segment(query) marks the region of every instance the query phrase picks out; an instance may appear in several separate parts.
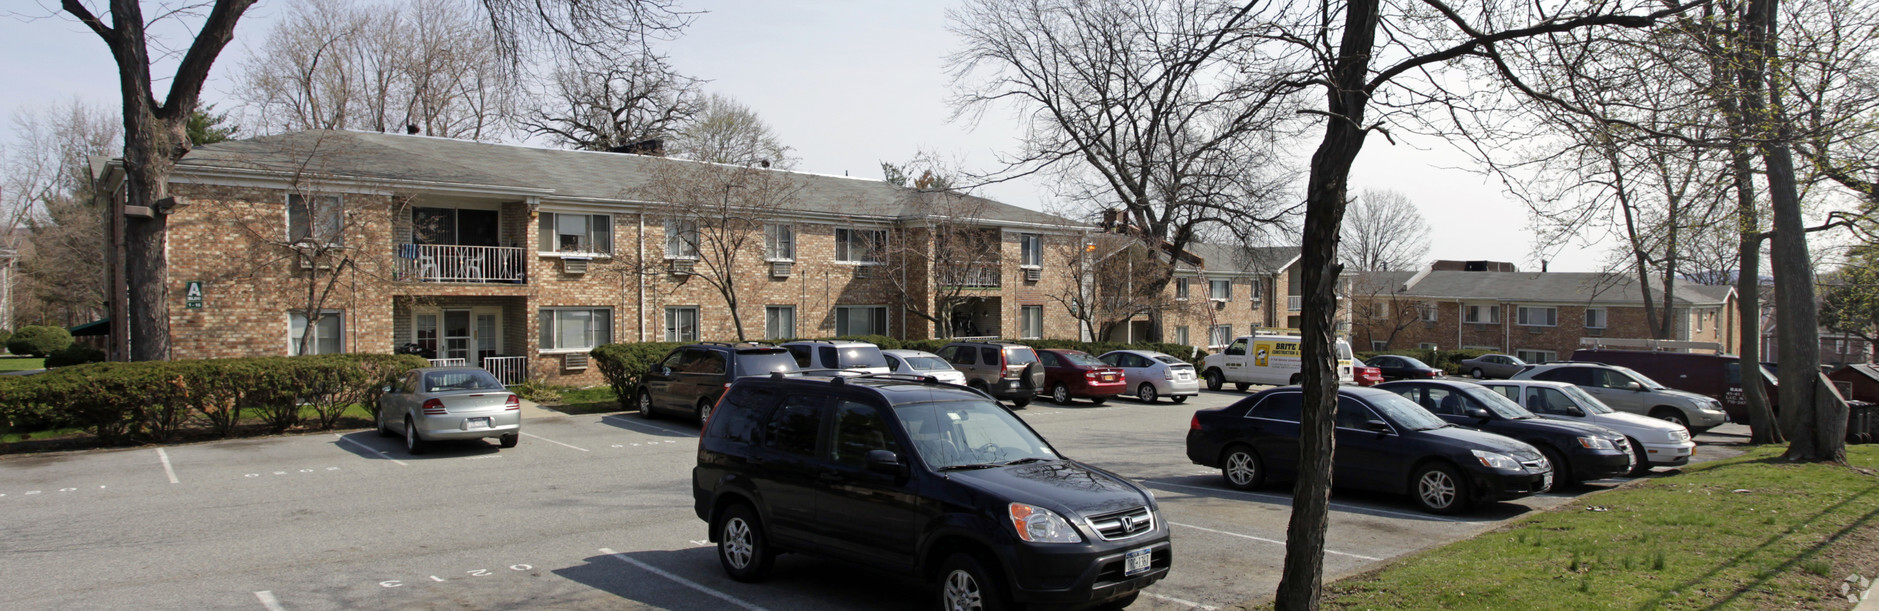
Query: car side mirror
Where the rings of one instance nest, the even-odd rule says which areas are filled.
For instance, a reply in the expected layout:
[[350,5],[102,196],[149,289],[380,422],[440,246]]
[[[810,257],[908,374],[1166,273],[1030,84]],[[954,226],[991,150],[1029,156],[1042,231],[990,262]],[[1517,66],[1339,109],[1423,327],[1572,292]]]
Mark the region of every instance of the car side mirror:
[[1386,422],[1376,419],[1370,419],[1363,423],[1363,429],[1383,434],[1390,432],[1390,427]]
[[903,473],[903,465],[898,455],[892,451],[884,450],[870,450],[866,458],[866,466],[868,471],[885,475],[898,476]]
[[1641,392],[1644,389],[1641,383],[1635,381],[1631,381],[1626,383],[1624,387],[1628,390]]
[[1587,415],[1585,411],[1577,407],[1567,407],[1565,413],[1573,417],[1578,417],[1582,418]]
[[662,366],[660,369],[660,376],[669,376],[671,373],[671,368]]
[[1471,408],[1464,411],[1464,414],[1468,417],[1485,421],[1491,419],[1491,415],[1486,409],[1478,408]]
[[382,392],[388,394],[397,392],[393,386],[386,385],[381,388]]

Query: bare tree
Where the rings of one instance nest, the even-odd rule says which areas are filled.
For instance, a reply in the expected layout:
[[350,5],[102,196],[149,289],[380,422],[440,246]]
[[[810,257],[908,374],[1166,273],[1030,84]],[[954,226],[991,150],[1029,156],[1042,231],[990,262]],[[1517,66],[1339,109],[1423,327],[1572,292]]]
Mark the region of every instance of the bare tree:
[[1416,206],[1402,193],[1391,190],[1366,190],[1350,203],[1340,239],[1349,248],[1343,249],[1343,264],[1358,271],[1384,271],[1410,269],[1419,266],[1428,253],[1430,229]]
[[[226,0],[169,7],[157,12],[158,19],[201,19],[168,84],[168,93],[159,101],[152,83],[149,27],[140,0],[108,0],[108,22],[82,0],[61,0],[60,9],[83,24],[109,48],[118,69],[124,125],[125,198],[108,217],[113,219],[110,234],[124,237],[106,241],[113,249],[122,246],[125,274],[113,276],[115,284],[125,286],[126,316],[113,315],[114,336],[129,339],[130,357],[136,360],[167,359],[169,352],[166,240],[167,218],[176,203],[168,194],[168,178],[176,162],[192,148],[186,131],[213,63],[232,38],[235,26],[255,0]],[[690,15],[675,11],[673,0],[481,0],[499,52],[517,70],[530,46],[550,46],[561,49],[606,47],[634,49],[650,36],[673,35],[687,23]],[[134,218],[125,218],[126,210],[138,213]]]
[[1424,309],[1431,305],[1397,298],[1395,294],[1401,285],[1390,274],[1361,273],[1352,281],[1349,297],[1352,301],[1351,319],[1353,330],[1352,337],[1363,337],[1371,341],[1384,341],[1386,346],[1395,347],[1395,340],[1400,333],[1422,322]]
[[747,282],[753,274],[749,271],[765,257],[765,249],[779,239],[778,231],[788,232],[787,241],[794,248],[794,227],[777,222],[783,211],[798,206],[801,184],[782,171],[754,167],[666,160],[657,161],[638,195],[654,203],[650,209],[665,220],[665,260],[683,266],[670,269],[675,272],[690,267],[679,282],[702,281],[719,293],[729,311],[739,342],[748,339],[742,318],[740,282]]
[[[1002,282],[1014,282],[1018,279],[1001,277],[1001,233],[998,227],[985,223],[986,200],[943,188],[907,187],[901,191],[902,203],[916,218],[895,229],[882,247],[880,258],[890,266],[885,277],[904,305],[905,312],[932,325],[935,339],[977,334],[967,331],[958,315],[966,305],[995,292]],[[914,183],[932,185],[941,182],[930,170]]]
[[543,105],[523,120],[523,124],[531,133],[545,136],[559,144],[585,150],[618,150],[626,146],[651,140],[674,141],[679,130],[691,123],[701,113],[703,102],[698,91],[698,80],[675,73],[662,57],[647,54],[623,64],[589,58],[566,65],[557,71],[550,81]]
[[15,319],[68,326],[95,320],[104,314],[103,261],[98,244],[102,242],[103,205],[90,180],[89,156],[108,155],[121,139],[116,118],[108,109],[89,106],[75,100],[62,105],[26,110],[13,117],[15,139],[0,157],[0,170],[4,175],[0,190],[0,250],[13,250],[19,257],[19,277],[10,292]]
[[[966,45],[948,59],[959,90],[955,101],[955,117],[968,118],[1007,104],[1023,115],[1022,152],[1005,160],[1005,169],[994,180],[1037,172],[1053,173],[1064,196],[1090,212],[1119,205],[1151,250],[1167,241],[1177,252],[1202,235],[1217,234],[1250,244],[1297,208],[1284,186],[1292,176],[1278,159],[1274,140],[1283,137],[1293,109],[1283,102],[1306,84],[1294,76],[1309,67],[1310,54],[1282,45],[1259,47],[1275,33],[1266,21],[1284,7],[1256,2],[1239,4],[1217,0],[1144,0],[1132,2],[1080,2],[1073,0],[974,0],[948,14],[952,29]],[[1161,293],[1172,279],[1172,267],[1165,276],[1135,287],[1146,295]],[[1151,339],[1159,339],[1160,324],[1152,324]]]
[[752,109],[727,96],[712,93],[703,101],[694,118],[678,132],[670,151],[674,156],[699,161],[736,165],[787,168],[794,167],[795,159],[790,156],[791,148],[783,144],[773,129]]

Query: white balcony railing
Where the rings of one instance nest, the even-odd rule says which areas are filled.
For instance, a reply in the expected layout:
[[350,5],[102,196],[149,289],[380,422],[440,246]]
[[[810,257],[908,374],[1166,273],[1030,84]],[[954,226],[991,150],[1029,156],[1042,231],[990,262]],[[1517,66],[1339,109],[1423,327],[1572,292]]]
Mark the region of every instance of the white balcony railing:
[[427,359],[432,367],[458,367],[469,366],[466,358],[439,358],[437,359]]
[[997,264],[980,264],[950,265],[940,266],[936,272],[938,279],[937,285],[945,287],[986,288],[999,288],[1001,281],[1001,270]]
[[527,378],[529,356],[508,356],[506,357],[483,357],[482,362],[482,367],[491,373],[504,385],[513,385],[522,384]]
[[414,244],[397,245],[397,278],[409,281],[440,282],[524,282],[526,278],[526,266],[525,249],[501,247]]
[[1287,307],[1288,311],[1302,311],[1302,295],[1293,295],[1287,297]]

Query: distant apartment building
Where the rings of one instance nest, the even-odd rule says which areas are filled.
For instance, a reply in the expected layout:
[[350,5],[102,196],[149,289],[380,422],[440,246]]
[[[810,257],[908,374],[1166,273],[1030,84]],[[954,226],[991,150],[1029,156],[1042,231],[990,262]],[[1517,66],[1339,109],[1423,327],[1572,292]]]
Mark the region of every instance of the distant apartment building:
[[[1639,284],[1633,277],[1617,274],[1557,272],[1473,271],[1491,269],[1512,270],[1511,263],[1472,266],[1440,261],[1429,269],[1410,272],[1369,272],[1360,274],[1351,288],[1353,347],[1359,350],[1430,349],[1478,349],[1504,352],[1531,362],[1565,359],[1590,340],[1653,338]],[[1666,299],[1664,291],[1652,289],[1652,304],[1670,317],[1670,334],[1663,339],[1715,343],[1723,352],[1736,353],[1741,341],[1733,287],[1677,284]]]

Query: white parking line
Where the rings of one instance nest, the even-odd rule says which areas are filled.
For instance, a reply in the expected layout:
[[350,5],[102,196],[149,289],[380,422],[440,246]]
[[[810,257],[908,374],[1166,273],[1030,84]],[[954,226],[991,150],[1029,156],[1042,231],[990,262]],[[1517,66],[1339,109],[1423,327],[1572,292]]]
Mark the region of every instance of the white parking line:
[[540,436],[525,432],[521,432],[522,435],[573,449],[584,452],[588,452],[589,450],[575,446],[541,437]]
[[[1176,522],[1168,522],[1171,525],[1203,531],[1281,545],[1286,545],[1285,541],[1266,538],[1224,531]],[[1326,553],[1333,554],[1371,561],[1380,561],[1380,558],[1326,549]]]
[[167,454],[163,448],[159,448],[156,450],[159,455],[162,465],[170,483],[175,484],[179,483]]
[[1203,610],[1204,611],[1219,611],[1219,607],[1197,603],[1192,601],[1157,594],[1148,592],[1141,593],[1152,598]]
[[[1398,516],[1408,519],[1427,520],[1459,523],[1465,521],[1424,514],[1414,514],[1332,501],[1329,506],[1350,510]],[[1233,494],[1278,500],[1291,501],[1291,496],[1273,494],[1248,492],[1170,483],[1144,479],[1140,479],[1139,482],[1150,485],[1201,490],[1218,493]]]
[[388,460],[401,466],[408,466],[408,464],[402,461],[393,458],[388,454],[359,442],[345,437],[336,433],[333,435],[341,441],[353,444],[359,447],[375,453]]
[[269,591],[259,591],[254,593],[264,607],[270,611],[284,611],[284,609],[274,595]]
[[663,577],[750,611],[767,611],[762,607],[758,606],[710,588],[672,573],[662,570],[607,548],[600,548],[600,552],[611,556]]

